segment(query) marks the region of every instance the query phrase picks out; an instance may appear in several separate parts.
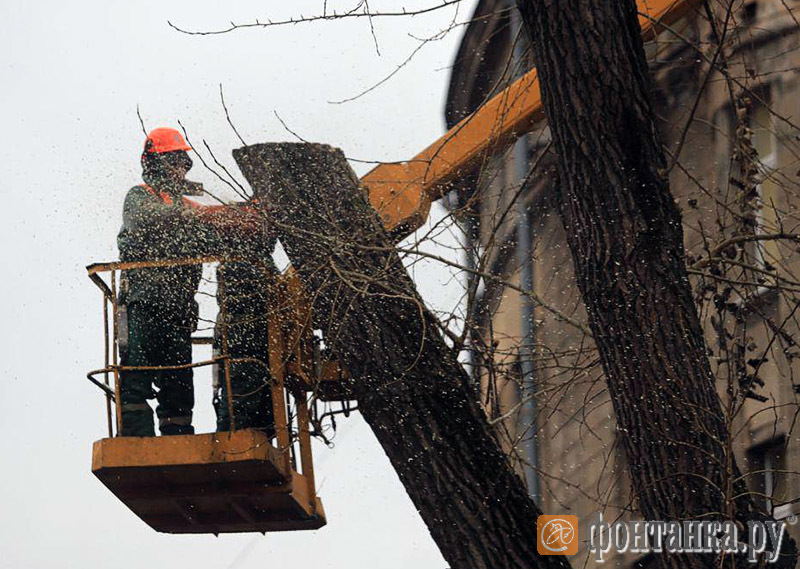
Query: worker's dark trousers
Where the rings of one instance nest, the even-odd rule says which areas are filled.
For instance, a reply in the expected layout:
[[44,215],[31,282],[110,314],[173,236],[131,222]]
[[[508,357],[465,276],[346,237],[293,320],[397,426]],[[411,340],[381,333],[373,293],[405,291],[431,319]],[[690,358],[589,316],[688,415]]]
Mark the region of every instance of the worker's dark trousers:
[[[159,389],[155,396],[159,402],[156,411],[159,421],[159,426],[161,434],[193,434],[192,411],[194,404],[193,372],[190,368],[178,370],[128,371],[121,374],[122,436],[154,436],[152,411],[146,401],[154,396],[153,385]],[[194,306],[173,306],[135,302],[127,306],[128,318],[128,346],[122,358],[122,366],[168,366],[190,364],[192,359],[191,334],[195,326]]]
[[[237,429],[247,428],[264,429],[270,437],[274,436],[274,423],[271,392],[271,378],[268,368],[268,356],[267,325],[264,312],[260,315],[226,314],[227,318],[218,320],[215,334],[218,350],[221,346],[222,327],[226,326],[228,354],[233,361],[230,366],[230,373],[233,396],[234,424]],[[224,365],[220,364],[218,368],[217,382],[220,387],[219,395],[215,401],[218,431],[230,431],[230,423]],[[236,358],[246,358],[252,361],[236,362]]]
[[[215,346],[218,352],[222,352],[223,343],[222,332],[226,333],[227,353],[231,359],[230,374],[233,397],[234,424],[236,428],[252,428],[265,430],[272,437],[274,433],[274,424],[268,356],[267,315],[272,305],[266,287],[268,280],[274,277],[274,271],[267,271],[247,263],[224,263],[219,266],[217,273],[219,279],[218,296],[220,311],[215,329]],[[230,421],[224,365],[220,364],[218,368],[217,384],[219,388],[214,403],[217,416],[217,431],[230,431]]]

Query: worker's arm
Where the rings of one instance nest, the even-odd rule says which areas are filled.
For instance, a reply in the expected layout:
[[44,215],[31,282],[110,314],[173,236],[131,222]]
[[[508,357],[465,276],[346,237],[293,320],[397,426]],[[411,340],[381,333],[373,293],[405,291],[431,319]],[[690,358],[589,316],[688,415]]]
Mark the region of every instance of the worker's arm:
[[187,208],[181,200],[176,200],[171,203],[167,203],[144,186],[137,186],[128,191],[123,208],[123,226],[118,239],[119,248],[123,258],[132,259],[175,258],[200,256],[212,250],[213,234],[208,232],[196,215],[187,215]]
[[249,231],[260,231],[266,219],[264,213],[250,203],[223,204],[210,206],[200,204],[190,199],[184,199],[184,203],[188,209],[187,214],[207,225],[224,229],[228,229],[245,233]]
[[214,249],[211,253],[238,256],[261,256],[272,253],[276,238],[268,222],[268,211],[254,199],[245,203],[225,204],[209,206],[200,204],[190,199],[183,199],[186,206],[185,215],[190,216],[196,225],[201,225],[210,246]]
[[168,204],[163,201],[144,186],[136,186],[129,191],[126,197],[123,208],[123,225],[133,231],[142,230],[168,223],[176,223],[181,217],[181,205],[176,203]]

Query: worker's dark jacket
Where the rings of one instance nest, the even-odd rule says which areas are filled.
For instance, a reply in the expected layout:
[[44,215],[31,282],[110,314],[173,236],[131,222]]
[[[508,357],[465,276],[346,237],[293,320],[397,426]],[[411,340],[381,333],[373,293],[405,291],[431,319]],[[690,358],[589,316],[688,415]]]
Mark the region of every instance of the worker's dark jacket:
[[[184,213],[188,206],[183,202],[180,191],[170,191],[157,181],[145,179],[146,185],[135,186],[128,191],[124,204],[122,227],[118,235],[118,247],[122,262],[188,258],[197,256],[204,238],[201,226]],[[195,306],[194,296],[200,281],[202,270],[202,265],[186,265],[188,266],[149,268],[123,271],[120,300],[123,304],[144,303],[174,308],[181,312],[188,309],[193,311]]]

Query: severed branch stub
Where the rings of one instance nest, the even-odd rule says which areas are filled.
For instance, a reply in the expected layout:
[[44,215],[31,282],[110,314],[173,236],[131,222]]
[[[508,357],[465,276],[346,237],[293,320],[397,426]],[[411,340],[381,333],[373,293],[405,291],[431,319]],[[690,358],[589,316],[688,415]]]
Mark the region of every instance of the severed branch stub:
[[433,314],[425,307],[342,151],[326,145],[307,143],[267,143],[235,149],[233,155],[256,197],[269,204],[266,210],[282,244],[314,304],[315,326],[324,330],[326,344],[354,378],[360,411],[374,432],[447,562],[455,569],[569,568],[564,556],[539,556],[536,550],[536,520],[540,513],[492,432],[453,350],[445,344]]

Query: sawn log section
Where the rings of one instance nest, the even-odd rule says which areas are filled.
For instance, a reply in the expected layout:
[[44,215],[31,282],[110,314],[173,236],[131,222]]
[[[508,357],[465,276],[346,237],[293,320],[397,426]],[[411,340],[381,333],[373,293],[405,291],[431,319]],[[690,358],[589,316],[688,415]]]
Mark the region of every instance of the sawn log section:
[[425,307],[382,226],[340,150],[319,144],[279,143],[249,146],[234,151],[234,157],[257,196],[271,203],[270,218],[289,257],[314,302],[315,326],[323,328],[327,344],[354,378],[360,411],[374,432],[447,562],[455,569],[546,568],[567,569],[569,563],[561,556],[540,557],[536,551],[536,520],[540,513],[491,431],[454,352],[444,342],[437,319]]

